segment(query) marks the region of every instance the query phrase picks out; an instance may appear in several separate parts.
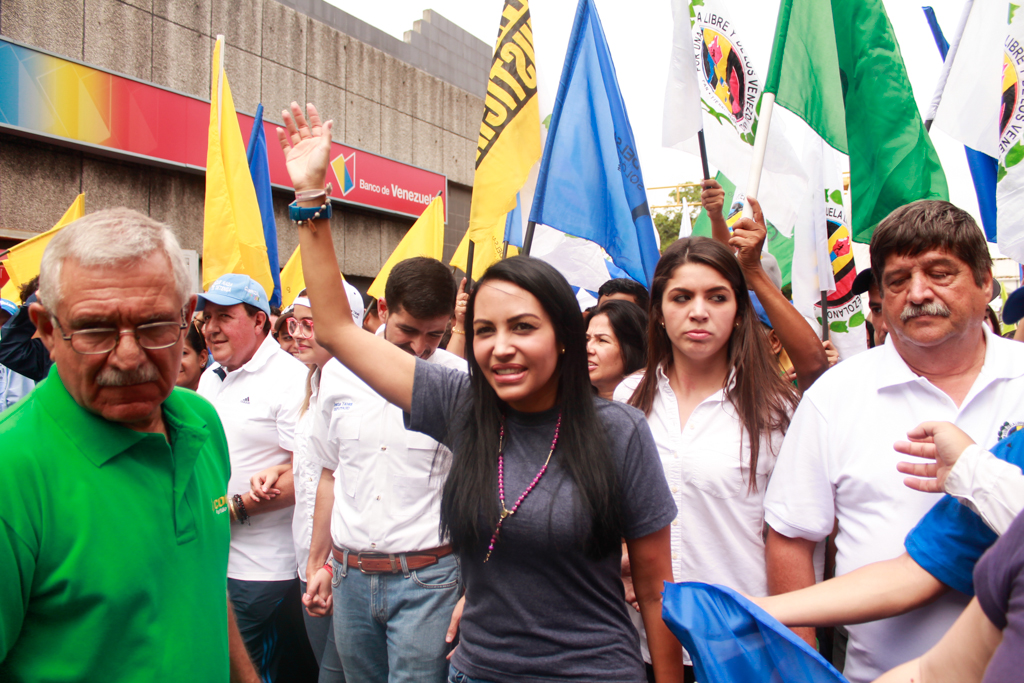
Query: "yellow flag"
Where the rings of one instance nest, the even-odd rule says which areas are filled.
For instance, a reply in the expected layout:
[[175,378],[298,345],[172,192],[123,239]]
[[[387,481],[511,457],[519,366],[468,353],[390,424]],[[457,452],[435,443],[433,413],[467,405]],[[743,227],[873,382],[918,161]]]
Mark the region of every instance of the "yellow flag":
[[541,157],[539,108],[531,23],[527,0],[506,0],[500,24],[485,100],[485,107],[479,135],[469,229],[473,242],[487,242],[491,227],[516,207],[516,193],[522,188],[532,167]]
[[444,207],[442,198],[438,196],[431,203],[411,228],[390,256],[367,291],[370,296],[380,299],[384,297],[385,285],[392,269],[396,264],[406,259],[421,256],[433,258],[440,260],[443,254],[444,230]]
[[[488,239],[483,242],[475,242],[472,274],[474,278],[479,279],[490,266],[501,260],[504,247],[503,243],[505,228],[505,221],[501,221],[492,230]],[[449,265],[457,268],[465,273],[468,255],[469,233],[467,232],[450,261]],[[517,255],[520,251],[513,245],[509,245],[507,255],[509,257]]]
[[269,296],[274,290],[258,203],[247,161],[246,153],[228,81],[223,68],[224,36],[218,36],[213,55],[209,137],[208,144],[203,246],[203,287],[205,291],[220,276],[229,273],[247,274],[261,284]]
[[279,275],[280,276],[282,299],[282,304],[287,307],[291,305],[294,300],[305,287],[304,277],[302,270],[300,248],[298,245]]
[[19,289],[22,285],[38,275],[43,254],[45,248],[56,232],[68,224],[84,216],[84,195],[80,193],[58,222],[49,230],[16,245],[9,250],[7,259],[2,264],[9,275],[10,279],[0,292],[0,297],[20,303]]

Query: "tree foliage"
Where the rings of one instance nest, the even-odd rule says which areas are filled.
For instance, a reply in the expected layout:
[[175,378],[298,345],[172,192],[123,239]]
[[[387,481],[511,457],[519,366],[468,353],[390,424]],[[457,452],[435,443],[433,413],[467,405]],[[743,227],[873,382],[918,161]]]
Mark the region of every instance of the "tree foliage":
[[[667,209],[653,212],[652,218],[659,235],[662,253],[671,244],[678,239],[682,216],[680,209]],[[689,186],[670,191],[667,196],[673,201],[686,200],[691,223],[695,221],[701,210],[700,194],[702,189],[698,186]]]

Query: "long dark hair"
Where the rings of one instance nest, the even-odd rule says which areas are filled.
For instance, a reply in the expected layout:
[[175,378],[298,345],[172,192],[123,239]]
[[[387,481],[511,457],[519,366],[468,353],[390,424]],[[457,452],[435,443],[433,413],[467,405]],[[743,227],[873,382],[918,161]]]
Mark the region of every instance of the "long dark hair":
[[630,301],[612,299],[606,301],[591,313],[587,321],[587,330],[592,321],[601,314],[606,316],[619,344],[624,376],[629,375],[645,367],[647,360],[647,339],[648,316],[646,311]]
[[795,389],[780,376],[778,361],[771,350],[752,305],[739,263],[730,251],[717,241],[702,236],[679,239],[668,247],[657,264],[653,281],[648,331],[648,361],[645,375],[630,399],[630,403],[649,415],[658,388],[657,369],[663,362],[668,369],[673,363],[672,344],[662,324],[664,320],[662,302],[667,284],[678,267],[687,264],[702,264],[715,270],[729,282],[737,303],[735,323],[727,345],[730,372],[735,372],[735,380],[726,395],[736,410],[750,444],[750,491],[756,490],[756,470],[762,436],[775,431],[786,431],[798,401]]
[[[503,281],[516,285],[536,297],[553,324],[557,346],[564,348],[555,371],[559,376],[557,401],[562,415],[559,443],[555,456],[574,481],[577,507],[590,526],[582,549],[590,559],[599,559],[614,551],[620,542],[624,528],[619,482],[604,427],[598,419],[588,373],[584,321],[571,288],[558,271],[543,261],[523,256],[501,260],[487,270],[470,296],[465,320],[474,320],[475,298],[481,286],[490,281]],[[481,550],[489,535],[483,537],[481,523],[493,530],[500,516],[497,488],[497,458],[501,417],[509,408],[498,397],[484,376],[473,352],[473,325],[466,324],[466,343],[471,392],[460,421],[453,426],[452,442],[457,452],[444,485],[441,504],[441,534],[449,538],[455,552]]]

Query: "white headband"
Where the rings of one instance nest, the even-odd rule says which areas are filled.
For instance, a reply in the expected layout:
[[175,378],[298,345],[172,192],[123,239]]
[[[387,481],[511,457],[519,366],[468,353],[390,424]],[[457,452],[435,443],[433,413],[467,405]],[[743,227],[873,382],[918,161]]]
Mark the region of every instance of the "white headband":
[[292,307],[299,305],[304,306],[311,309],[311,304],[308,297],[302,296],[298,296],[292,304]]

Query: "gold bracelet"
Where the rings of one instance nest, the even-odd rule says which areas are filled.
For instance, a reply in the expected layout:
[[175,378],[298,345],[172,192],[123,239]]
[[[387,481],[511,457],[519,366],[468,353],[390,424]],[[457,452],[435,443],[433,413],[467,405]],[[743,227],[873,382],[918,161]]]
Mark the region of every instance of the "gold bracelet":
[[464,330],[460,330],[453,327],[452,330],[451,330],[453,334],[465,335],[465,331]]
[[230,516],[232,521],[238,521],[238,516],[236,506],[234,502],[233,498],[228,498],[227,501]]

